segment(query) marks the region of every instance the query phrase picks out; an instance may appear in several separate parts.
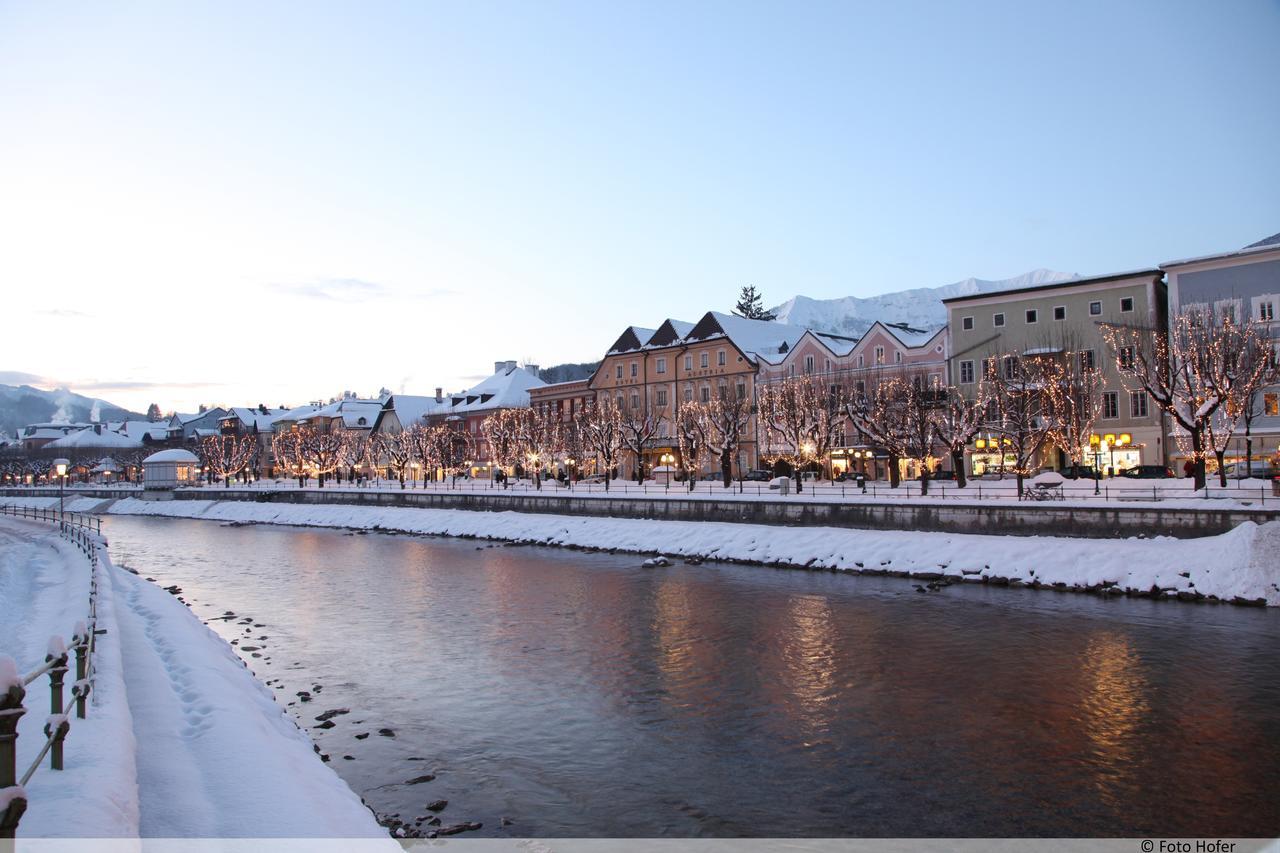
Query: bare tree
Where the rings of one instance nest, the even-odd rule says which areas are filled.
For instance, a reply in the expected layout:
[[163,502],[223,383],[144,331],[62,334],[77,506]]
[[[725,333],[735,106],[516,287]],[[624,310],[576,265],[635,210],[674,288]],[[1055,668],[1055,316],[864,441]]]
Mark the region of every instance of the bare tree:
[[660,424],[659,417],[650,410],[645,399],[634,400],[632,406],[622,410],[621,417],[622,440],[625,447],[635,458],[637,484],[644,481],[644,453],[653,438],[658,435]]
[[374,435],[372,441],[372,451],[377,461],[385,465],[398,480],[402,490],[406,487],[406,471],[414,460],[415,452],[414,434],[409,430],[401,430],[393,432],[381,432]]
[[1080,468],[1090,450],[1090,439],[1102,413],[1103,397],[1103,375],[1101,370],[1091,364],[1084,351],[1076,348],[1065,348],[1060,358],[1044,360],[1041,365],[1050,431],[1049,439],[1066,454],[1071,463],[1074,474],[1078,477]]
[[1045,383],[1045,368],[1053,359],[1040,354],[1005,353],[989,360],[985,371],[997,417],[996,430],[1002,438],[1003,449],[1014,456],[1018,497],[1023,497],[1025,480],[1032,472],[1032,466],[1053,430],[1054,424],[1046,403]]
[[933,413],[933,428],[936,441],[950,456],[958,488],[966,488],[967,482],[964,460],[965,449],[982,428],[987,405],[986,384],[984,380],[978,384],[976,396],[970,400],[955,385],[944,389],[938,406]]
[[709,452],[718,457],[724,486],[731,487],[733,459],[744,439],[750,424],[751,406],[749,399],[734,394],[726,393],[712,398],[708,404],[685,404],[695,406],[705,419],[705,431]]
[[206,468],[222,478],[225,486],[229,489],[231,478],[249,467],[256,455],[258,447],[256,439],[252,435],[239,436],[228,434],[207,436],[199,443],[199,450],[202,463]]
[[909,452],[903,382],[901,376],[880,374],[872,379],[869,389],[865,378],[847,397],[845,404],[846,412],[850,420],[868,442],[884,449],[887,455],[887,465],[891,488],[899,488],[901,481],[900,462]]
[[513,472],[514,467],[521,461],[521,410],[513,409],[503,409],[487,417],[481,425],[489,448],[491,461],[503,471],[504,476]]
[[590,403],[578,413],[578,424],[585,442],[600,462],[607,492],[618,455],[623,446],[622,425],[622,417],[618,406],[611,396],[605,396]]
[[697,474],[709,453],[708,425],[711,418],[707,410],[711,403],[687,402],[677,411],[673,426],[681,458],[681,463],[687,473],[687,488],[691,493],[696,486]]
[[1157,407],[1169,415],[1179,431],[1174,435],[1190,456],[1194,466],[1194,489],[1202,489],[1206,486],[1205,465],[1209,424],[1225,401],[1229,384],[1223,372],[1226,346],[1223,324],[1217,323],[1211,314],[1188,312],[1173,318],[1166,333],[1139,326],[1104,324],[1102,328],[1126,387],[1132,391],[1145,391]]
[[542,489],[542,473],[547,466],[552,463],[560,449],[560,423],[558,417],[542,409],[525,408],[511,411],[517,412],[516,431],[518,444],[523,454],[524,466],[527,471],[531,472],[537,489]]
[[801,467],[815,458],[814,429],[820,405],[815,381],[810,376],[793,376],[760,385],[757,394],[759,418],[766,431],[767,443],[766,453],[774,459],[784,461],[792,467],[798,492],[802,491]]

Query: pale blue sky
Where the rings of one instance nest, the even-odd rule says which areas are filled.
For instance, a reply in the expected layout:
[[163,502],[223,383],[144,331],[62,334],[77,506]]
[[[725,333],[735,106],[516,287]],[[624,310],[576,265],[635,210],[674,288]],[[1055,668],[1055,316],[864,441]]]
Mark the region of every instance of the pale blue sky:
[[[10,318],[0,339],[0,368],[69,382],[126,405],[297,402],[343,390],[460,388],[504,357],[551,362],[597,359],[623,326],[729,308],[741,284],[755,283],[773,304],[798,293],[824,298],[1014,275],[1035,267],[1094,274],[1241,246],[1280,230],[1280,3],[484,3],[0,3],[0,275]],[[64,344],[48,347],[50,324]]]

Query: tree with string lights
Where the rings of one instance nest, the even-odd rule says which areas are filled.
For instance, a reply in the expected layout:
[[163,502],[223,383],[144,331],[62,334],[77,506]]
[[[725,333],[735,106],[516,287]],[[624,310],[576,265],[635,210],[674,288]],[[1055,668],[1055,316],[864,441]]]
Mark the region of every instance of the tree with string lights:
[[809,376],[791,376],[780,380],[763,384],[757,389],[757,405],[760,421],[767,434],[766,456],[789,464],[795,477],[797,494],[802,491],[801,467],[816,458],[815,429],[822,406],[816,381]]
[[618,462],[618,456],[623,446],[622,423],[622,414],[613,396],[605,395],[596,400],[590,401],[577,415],[579,427],[585,443],[600,463],[606,491],[608,491],[611,479]]
[[521,427],[519,409],[502,409],[486,417],[481,427],[487,443],[491,462],[502,471],[505,476],[514,473],[514,467],[521,461],[521,450],[520,437]]
[[845,408],[848,418],[869,443],[884,450],[887,456],[887,466],[891,489],[901,485],[900,463],[909,453],[908,435],[902,378],[897,375],[888,375],[882,373],[869,380],[863,380],[855,391],[846,395]]
[[645,400],[637,398],[629,408],[621,409],[621,427],[623,446],[634,456],[636,467],[635,475],[637,484],[644,481],[644,454],[652,439],[659,434],[660,419],[647,405]]
[[1038,353],[1010,352],[997,355],[988,360],[984,369],[991,393],[995,417],[994,430],[1000,438],[1003,452],[1013,456],[1018,496],[1023,497],[1026,478],[1032,474],[1033,464],[1048,441],[1055,427],[1047,392],[1046,373],[1054,362],[1053,357]]
[[958,488],[965,488],[967,484],[964,455],[965,449],[983,427],[988,403],[986,382],[980,380],[975,398],[968,398],[955,385],[944,389],[932,417],[932,426],[935,440],[950,456]]
[[1101,369],[1091,364],[1091,359],[1082,347],[1065,346],[1059,358],[1044,359],[1041,363],[1045,413],[1049,423],[1049,440],[1066,454],[1076,477],[1091,450],[1090,442],[1103,407],[1104,379]]
[[538,490],[542,489],[542,474],[546,467],[553,462],[560,450],[560,419],[543,408],[524,408],[510,410],[517,413],[517,442],[523,457],[525,470],[531,474]]
[[688,490],[692,492],[696,486],[697,475],[710,451],[710,442],[708,432],[711,417],[707,410],[711,404],[691,401],[683,404],[677,411],[673,425],[682,466],[685,470]]
[[225,487],[229,488],[232,478],[243,471],[251,465],[256,456],[258,448],[256,438],[251,435],[220,434],[208,436],[202,439],[198,446],[201,463],[205,468],[223,479]]
[[746,439],[751,421],[751,401],[746,397],[726,391],[714,397],[707,404],[695,404],[705,421],[705,433],[708,452],[714,457],[718,457],[724,487],[729,488],[732,484],[733,459]]
[[383,464],[398,481],[402,490],[406,488],[406,473],[414,459],[415,451],[414,437],[411,430],[400,430],[392,432],[379,432],[372,437],[372,449],[373,457],[379,464]]

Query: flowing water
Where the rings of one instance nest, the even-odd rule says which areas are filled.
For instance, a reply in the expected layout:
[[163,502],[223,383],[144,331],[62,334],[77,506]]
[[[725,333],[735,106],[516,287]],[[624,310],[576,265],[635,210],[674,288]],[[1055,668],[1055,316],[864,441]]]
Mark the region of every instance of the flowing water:
[[[922,595],[906,580],[714,564],[645,570],[639,557],[408,536],[113,516],[104,522],[114,559],[164,584],[178,584],[197,615],[227,639],[240,639],[240,653],[331,758],[331,765],[376,811],[413,821],[431,800],[448,799],[443,822],[483,821],[483,836],[963,836],[1184,835],[1277,836],[1280,825],[1280,612],[964,585]],[[335,707],[352,709],[321,730],[314,717]]]

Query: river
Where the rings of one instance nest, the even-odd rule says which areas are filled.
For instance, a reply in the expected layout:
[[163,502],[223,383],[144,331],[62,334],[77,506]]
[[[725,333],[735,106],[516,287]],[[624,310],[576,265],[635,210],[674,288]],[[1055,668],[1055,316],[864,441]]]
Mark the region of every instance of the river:
[[[1277,836],[1280,829],[1280,612],[969,585],[922,593],[904,579],[713,564],[642,568],[640,557],[438,538],[117,516],[103,521],[114,560],[166,585],[177,583],[195,613],[228,640],[330,757],[333,768],[378,812],[413,822],[430,800],[447,799],[442,822],[483,821],[482,836]],[[351,709],[323,730],[314,717],[339,707]]]

